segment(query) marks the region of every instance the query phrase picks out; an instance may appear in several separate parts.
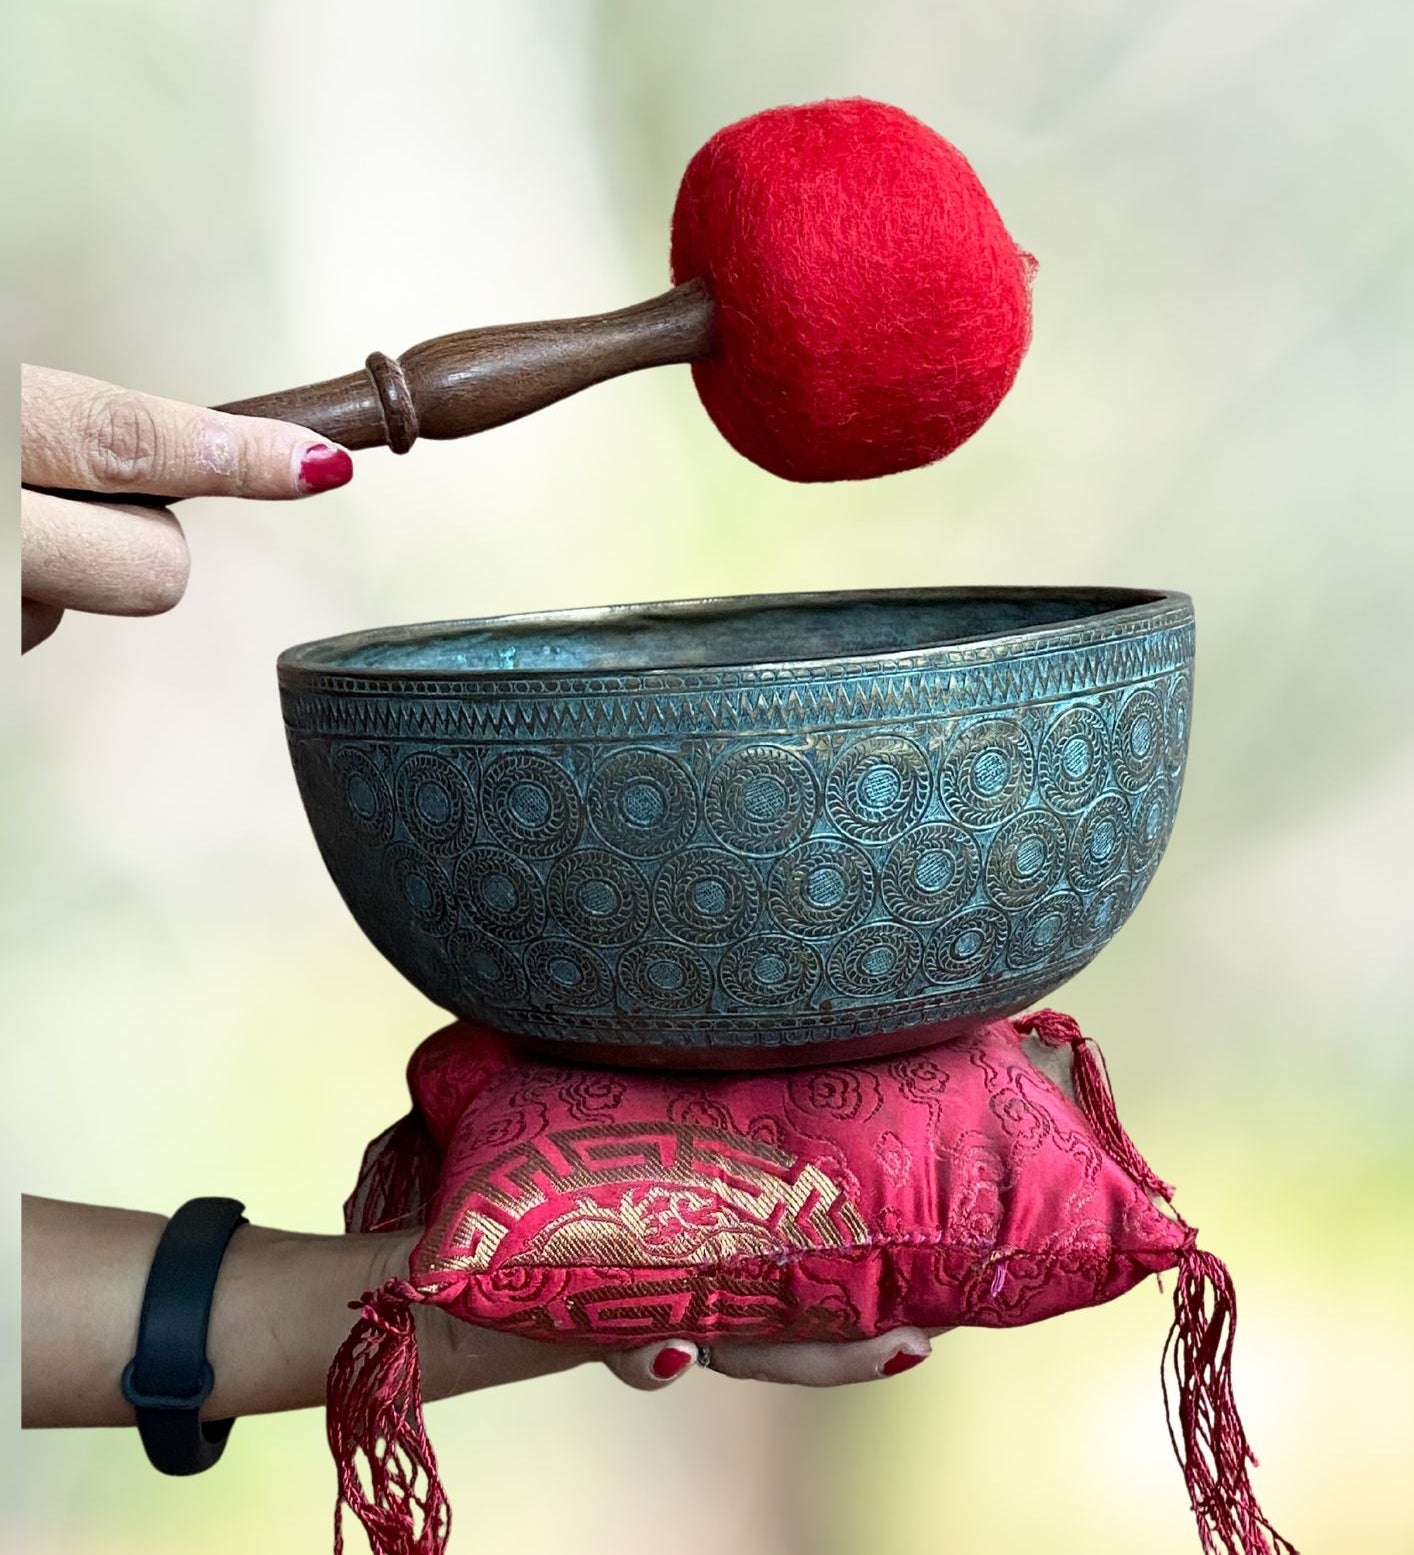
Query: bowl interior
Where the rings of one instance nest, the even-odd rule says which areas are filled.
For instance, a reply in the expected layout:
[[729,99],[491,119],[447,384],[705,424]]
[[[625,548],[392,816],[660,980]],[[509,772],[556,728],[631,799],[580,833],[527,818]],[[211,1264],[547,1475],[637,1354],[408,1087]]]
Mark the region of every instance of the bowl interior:
[[612,673],[806,662],[908,652],[980,639],[1024,635],[1053,625],[1154,603],[1162,594],[1132,590],[1073,590],[972,589],[704,600],[391,628],[334,639],[292,650],[281,662],[291,667],[337,672],[433,675]]

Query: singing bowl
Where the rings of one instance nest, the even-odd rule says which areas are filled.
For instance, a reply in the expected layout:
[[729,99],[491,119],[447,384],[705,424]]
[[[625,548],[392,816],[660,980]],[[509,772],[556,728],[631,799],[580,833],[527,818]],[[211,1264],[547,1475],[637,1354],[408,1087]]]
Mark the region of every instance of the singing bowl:
[[1181,593],[1093,588],[975,588],[725,598],[398,627],[333,638],[287,650],[277,665],[293,767],[316,840],[332,878],[370,941],[411,982],[445,1009],[578,1061],[711,1068],[796,1064],[901,1050],[945,1028],[1020,1009],[1045,996],[1091,960],[1129,916],[1152,878],[1171,831],[1186,757],[1193,650],[1192,602]]

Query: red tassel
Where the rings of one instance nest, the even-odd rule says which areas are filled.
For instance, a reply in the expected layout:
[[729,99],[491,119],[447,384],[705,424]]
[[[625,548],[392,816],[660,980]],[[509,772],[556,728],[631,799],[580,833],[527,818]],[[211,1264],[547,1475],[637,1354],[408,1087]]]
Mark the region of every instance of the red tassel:
[[1171,1202],[1175,1189],[1153,1172],[1118,1120],[1112,1091],[1099,1049],[1086,1039],[1072,1016],[1048,1008],[1015,1018],[1014,1028],[1023,1034],[1033,1034],[1049,1046],[1070,1046],[1074,1054],[1072,1076],[1079,1106],[1109,1155],[1147,1192]]
[[[1191,1241],[1179,1258],[1174,1323],[1165,1344],[1161,1373],[1170,1437],[1184,1474],[1204,1555],[1299,1555],[1295,1548],[1272,1527],[1258,1505],[1247,1469],[1258,1465],[1245,1436],[1232,1392],[1231,1363],[1237,1313],[1232,1277],[1220,1259],[1193,1246]],[[1070,1016],[1048,1008],[1015,1019],[1015,1029],[1053,1046],[1070,1046],[1074,1054],[1073,1077],[1079,1106],[1107,1151],[1148,1192],[1171,1202],[1174,1189],[1154,1174],[1120,1124],[1101,1055]]]
[[416,1108],[373,1140],[366,1148],[356,1186],[343,1207],[346,1232],[373,1232],[409,1229],[421,1225],[425,1208],[436,1188],[442,1158],[421,1113]]
[[420,1368],[413,1319],[413,1305],[423,1299],[414,1286],[398,1279],[361,1298],[361,1317],[333,1360],[328,1379],[327,1437],[337,1465],[339,1494],[335,1517],[335,1555],[343,1552],[342,1511],[347,1504],[366,1529],[373,1555],[443,1555],[450,1525],[450,1508],[438,1478],[435,1457],[426,1433],[421,1408]]
[[1213,1255],[1190,1247],[1181,1256],[1175,1300],[1175,1319],[1165,1345],[1161,1375],[1170,1435],[1186,1481],[1204,1555],[1274,1555],[1298,1555],[1294,1546],[1276,1532],[1259,1507],[1247,1470],[1258,1463],[1247,1441],[1232,1393],[1231,1365],[1237,1315],[1234,1287],[1227,1267]]

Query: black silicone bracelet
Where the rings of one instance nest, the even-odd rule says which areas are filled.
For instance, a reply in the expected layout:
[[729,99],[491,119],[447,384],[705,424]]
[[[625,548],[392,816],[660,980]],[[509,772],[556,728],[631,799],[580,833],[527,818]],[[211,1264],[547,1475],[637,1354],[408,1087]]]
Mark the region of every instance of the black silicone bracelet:
[[221,1457],[234,1420],[202,1421],[199,1412],[211,1393],[215,1380],[205,1351],[213,1295],[223,1258],[236,1228],[246,1223],[243,1204],[228,1198],[198,1198],[187,1202],[171,1217],[154,1254],[143,1297],[135,1355],[121,1374],[122,1393],[135,1410],[138,1429],[150,1463],[163,1474],[182,1476],[204,1472]]

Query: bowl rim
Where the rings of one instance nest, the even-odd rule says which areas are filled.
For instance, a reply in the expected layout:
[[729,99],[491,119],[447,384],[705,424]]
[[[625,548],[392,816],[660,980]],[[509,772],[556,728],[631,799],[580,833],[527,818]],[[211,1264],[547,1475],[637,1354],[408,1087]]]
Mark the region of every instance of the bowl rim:
[[[856,665],[877,666],[979,645],[1060,638],[1104,624],[1107,636],[1123,635],[1124,628],[1151,625],[1159,618],[1193,619],[1192,597],[1182,591],[1099,585],[959,585],[727,595],[548,610],[385,626],[330,636],[291,646],[279,654],[275,665],[281,685],[291,685],[311,676],[379,683],[556,683],[571,678],[617,679],[704,674],[713,676],[767,670],[804,673]],[[920,604],[973,601],[1015,602],[1041,598],[1082,601],[1102,606],[1081,615],[1011,629],[922,642],[888,650],[682,665],[510,668],[359,665],[351,656],[364,649],[424,642],[465,632],[491,633],[529,628],[608,624],[639,618],[649,621],[666,615],[678,620],[733,611],[863,604]]]

